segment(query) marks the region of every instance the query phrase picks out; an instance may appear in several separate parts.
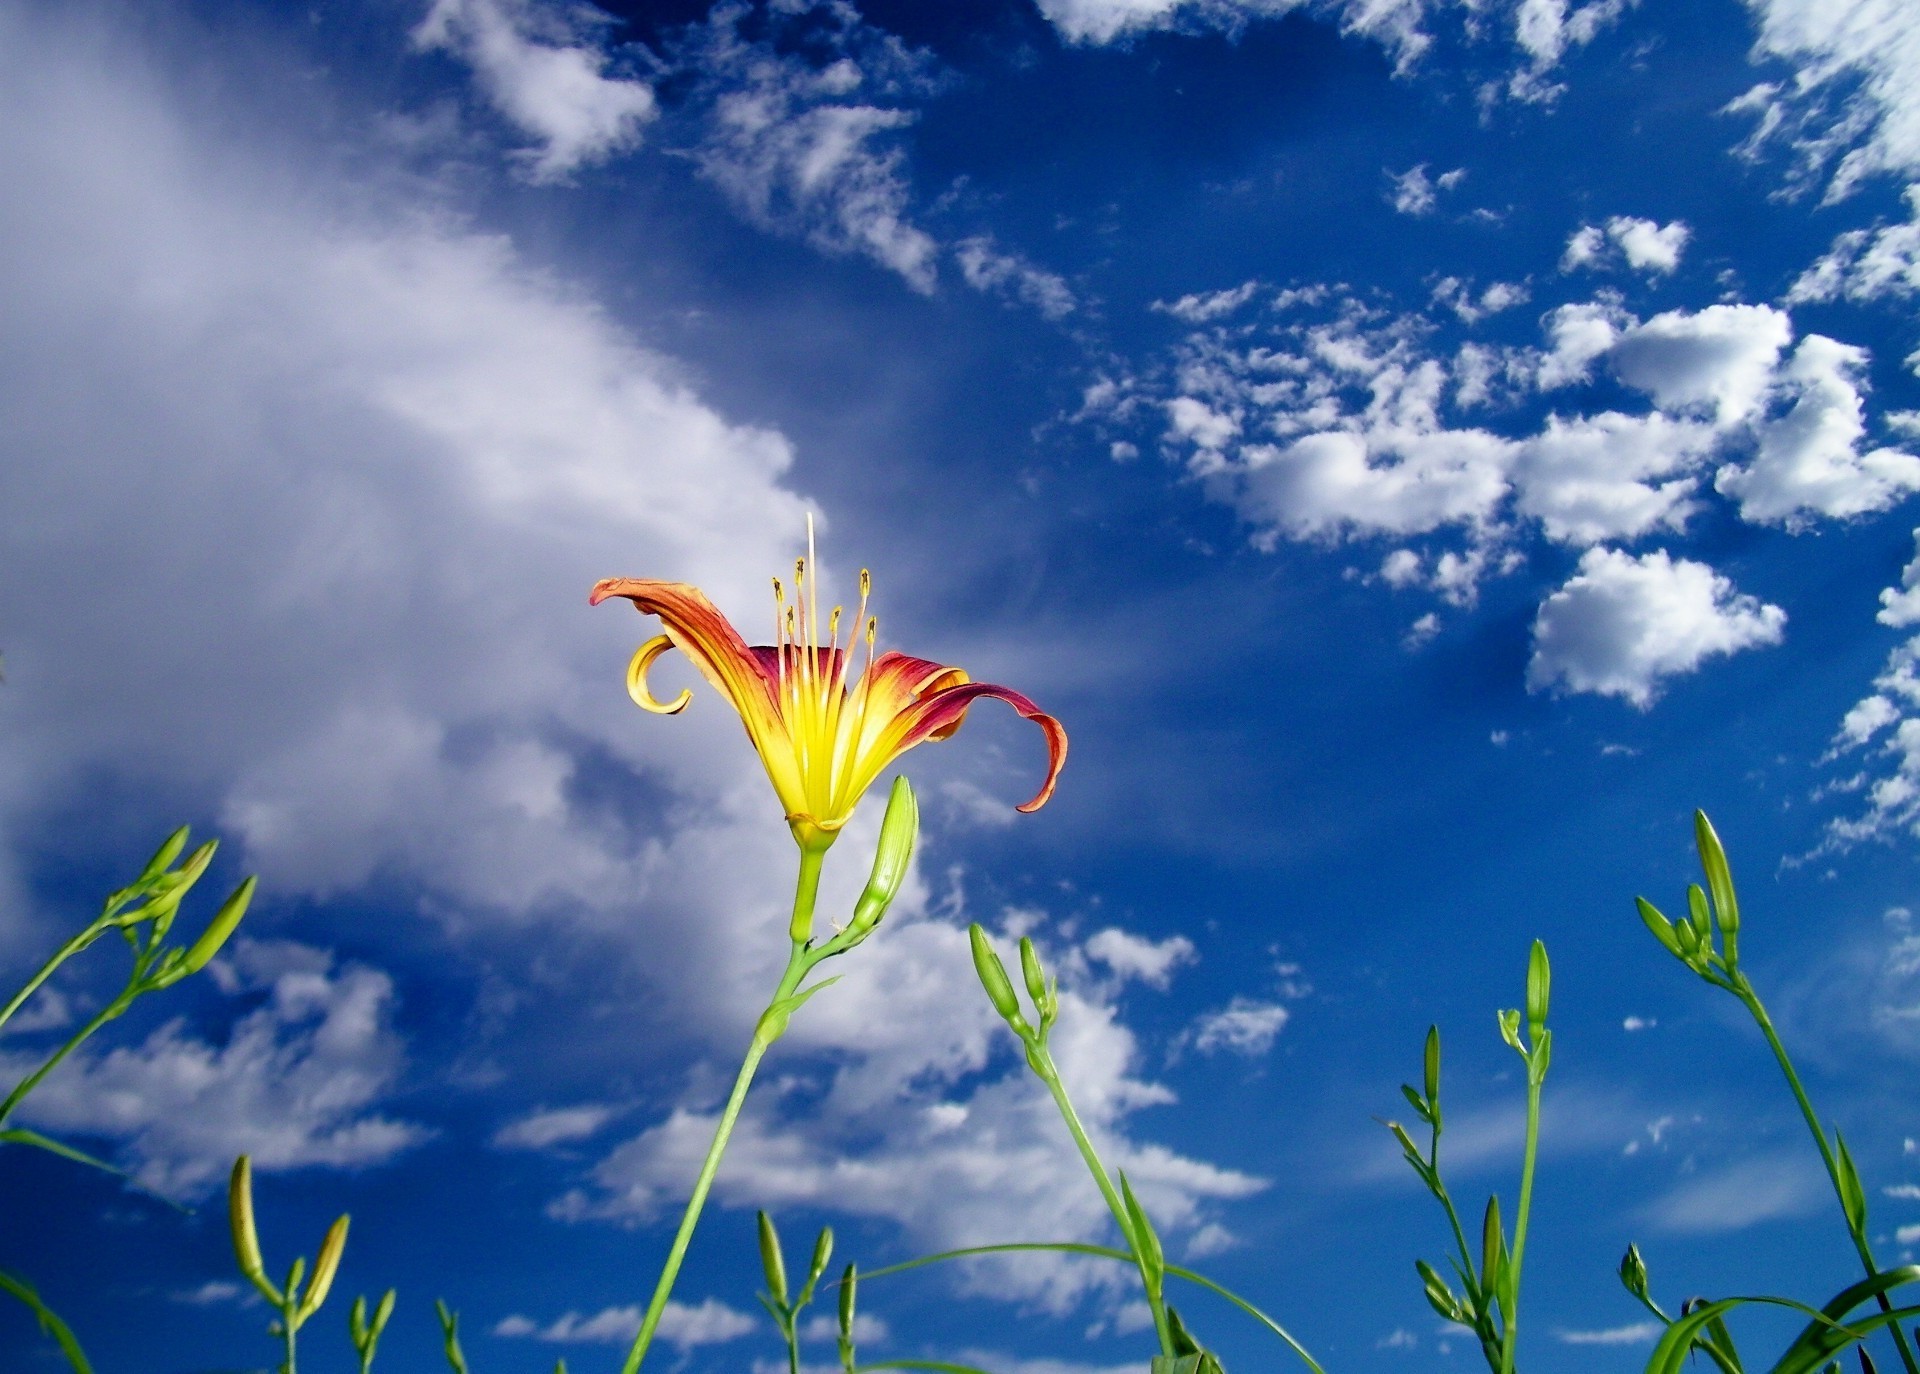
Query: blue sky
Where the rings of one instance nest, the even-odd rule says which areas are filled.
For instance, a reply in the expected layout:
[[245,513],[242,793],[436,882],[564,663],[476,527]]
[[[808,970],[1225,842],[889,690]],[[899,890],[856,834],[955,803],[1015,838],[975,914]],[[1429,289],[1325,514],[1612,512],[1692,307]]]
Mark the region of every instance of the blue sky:
[[[1036,938],[1066,989],[1060,1056],[1085,1115],[1183,1255],[1278,1314],[1334,1370],[1473,1367],[1422,1302],[1411,1261],[1440,1258],[1445,1230],[1373,1118],[1394,1113],[1429,1022],[1444,1028],[1455,1191],[1514,1193],[1521,1087],[1492,1015],[1518,999],[1530,939],[1553,953],[1556,1033],[1522,1339],[1530,1370],[1634,1370],[1652,1340],[1612,1269],[1637,1240],[1662,1298],[1774,1289],[1824,1299],[1853,1275],[1816,1159],[1753,1031],[1653,946],[1630,901],[1683,902],[1693,806],[1713,813],[1743,884],[1748,966],[1869,1179],[1882,1259],[1920,1249],[1913,874],[1919,805],[1920,17],[1890,0],[1345,0],[575,5],[546,0],[364,0],[314,7],[0,3],[0,523],[0,964],[19,977],[181,820],[224,839],[214,885],[259,872],[263,897],[213,975],[153,999],[46,1084],[30,1122],[102,1150],[192,1215],[51,1158],[8,1156],[0,1267],[32,1276],[107,1371],[250,1371],[275,1355],[232,1275],[218,1188],[235,1153],[253,1154],[270,1267],[353,1213],[341,1298],[308,1331],[311,1368],[347,1368],[344,1298],[400,1288],[379,1369],[436,1368],[435,1295],[460,1308],[475,1370],[615,1367],[734,1063],[781,961],[790,842],[734,716],[708,692],[670,721],[634,711],[620,672],[647,624],[585,596],[606,575],[693,581],[751,630],[814,516],[831,585],[872,568],[884,643],[1022,690],[1066,723],[1072,754],[1050,805],[1016,817],[1044,761],[1037,731],[987,702],[955,741],[908,755],[926,826],[910,892],[770,1058],[680,1285],[660,1368],[748,1371],[781,1356],[757,1304],[752,1210],[768,1207],[797,1251],[826,1223],[863,1267],[984,1240],[1105,1238],[1101,1203],[971,975],[965,923]],[[871,1283],[868,1354],[968,1358],[1007,1374],[1141,1370],[1152,1336],[1112,1272],[1039,1261]],[[19,1066],[116,987],[104,947],[0,1047]],[[1239,1371],[1281,1354],[1229,1311],[1194,1300],[1191,1321]],[[851,899],[878,805],[829,864],[829,902]],[[56,1367],[20,1311],[0,1327],[8,1367]]]

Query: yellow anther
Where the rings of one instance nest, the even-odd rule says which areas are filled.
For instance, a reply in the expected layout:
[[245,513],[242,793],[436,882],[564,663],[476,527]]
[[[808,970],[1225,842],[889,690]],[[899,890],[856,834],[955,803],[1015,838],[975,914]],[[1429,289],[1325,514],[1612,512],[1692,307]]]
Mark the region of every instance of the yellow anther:
[[776,577],[772,579],[773,592],[777,603],[784,603],[784,593],[783,586],[779,578]]
[[859,577],[859,587],[861,595],[865,597],[870,594],[871,584],[871,578],[869,570],[862,568]]

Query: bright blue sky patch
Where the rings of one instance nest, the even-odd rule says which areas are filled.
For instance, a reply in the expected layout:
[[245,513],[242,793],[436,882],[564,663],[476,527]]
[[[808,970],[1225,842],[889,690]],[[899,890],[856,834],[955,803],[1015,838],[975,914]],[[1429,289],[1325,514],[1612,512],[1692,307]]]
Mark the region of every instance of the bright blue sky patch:
[[[18,977],[181,819],[225,839],[216,878],[259,872],[263,899],[214,975],[155,1000],[48,1081],[31,1123],[91,1143],[193,1216],[53,1159],[9,1159],[0,1268],[31,1274],[108,1371],[252,1369],[273,1354],[232,1273],[217,1192],[234,1153],[253,1154],[270,1261],[354,1212],[344,1292],[402,1292],[381,1369],[436,1368],[435,1295],[460,1308],[475,1368],[612,1367],[637,1317],[742,1042],[778,972],[791,851],[759,766],[710,692],[671,721],[636,714],[619,685],[642,622],[585,594],[613,574],[689,580],[761,637],[812,513],[831,587],[872,568],[883,643],[1016,687],[1066,722],[1073,751],[1052,804],[1017,817],[1043,762],[1033,728],[986,702],[954,744],[909,755],[927,829],[910,897],[781,1043],[749,1107],[663,1332],[686,1371],[773,1368],[779,1345],[754,1301],[753,1208],[769,1208],[796,1250],[828,1221],[863,1267],[986,1240],[1106,1237],[1101,1201],[972,977],[964,926],[1033,936],[1063,979],[1060,1057],[1086,1117],[1184,1255],[1286,1320],[1332,1370],[1383,1371],[1479,1358],[1435,1324],[1411,1268],[1447,1238],[1381,1129],[1434,1021],[1446,1040],[1450,1167],[1462,1197],[1515,1188],[1522,1090],[1491,1013],[1519,1000],[1530,939],[1553,953],[1556,1034],[1524,1327],[1530,1370],[1637,1369],[1654,1335],[1612,1272],[1637,1240],[1662,1298],[1786,1288],[1822,1298],[1851,1278],[1851,1254],[1763,1044],[1652,945],[1630,898],[1683,905],[1694,806],[1713,814],[1742,881],[1749,967],[1869,1179],[1882,1259],[1920,1250],[1913,838],[1920,821],[1920,16],[1875,0],[1480,0],[1098,0],[586,6],[539,0],[125,6],[0,4],[0,446],[1,960]],[[1038,1260],[872,1283],[867,1349],[1048,1374],[1143,1368],[1144,1316],[1113,1272]],[[0,1046],[19,1065],[108,990],[105,950]],[[1236,1370],[1279,1358],[1229,1311],[1190,1313]],[[26,1317],[0,1310],[8,1367],[46,1358]],[[337,1314],[322,1314],[311,1360],[346,1367]],[[850,902],[862,863],[836,854],[827,902]]]

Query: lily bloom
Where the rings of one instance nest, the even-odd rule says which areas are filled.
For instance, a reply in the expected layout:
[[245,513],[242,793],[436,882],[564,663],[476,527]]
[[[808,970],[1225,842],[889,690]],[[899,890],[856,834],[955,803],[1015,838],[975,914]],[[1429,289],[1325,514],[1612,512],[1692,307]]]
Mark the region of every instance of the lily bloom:
[[[901,754],[923,741],[947,739],[959,729],[972,702],[988,696],[1004,701],[1045,733],[1049,754],[1047,773],[1037,794],[1015,809],[1032,813],[1048,801],[1066,753],[1067,737],[1060,723],[1023,695],[1001,686],[973,682],[964,670],[891,651],[874,655],[877,622],[866,613],[871,577],[862,570],[860,606],[840,643],[841,608],[834,607],[821,638],[816,599],[803,559],[796,562],[793,604],[774,578],[777,644],[751,647],[703,593],[688,584],[628,578],[603,579],[592,591],[590,604],[624,596],[640,613],[659,617],[664,631],[638,648],[629,665],[626,686],[635,704],[657,714],[677,714],[693,699],[690,689],[664,704],[648,688],[647,671],[664,652],[677,647],[738,711],[803,851],[820,853],[830,845],[867,788]],[[865,668],[849,686],[849,669],[859,640],[865,639]]]

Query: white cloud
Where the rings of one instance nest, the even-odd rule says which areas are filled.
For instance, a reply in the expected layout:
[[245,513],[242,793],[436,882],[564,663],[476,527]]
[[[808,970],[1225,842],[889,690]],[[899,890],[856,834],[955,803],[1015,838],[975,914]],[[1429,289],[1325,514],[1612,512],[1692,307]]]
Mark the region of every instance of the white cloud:
[[1630,1033],[1652,1028],[1658,1025],[1657,1018],[1629,1015],[1623,1019],[1623,1029]]
[[1608,539],[1634,538],[1659,528],[1680,530],[1699,504],[1692,499],[1696,480],[1681,475],[1714,446],[1712,429],[1701,423],[1671,419],[1659,412],[1637,417],[1610,411],[1566,421],[1551,415],[1543,431],[1523,443],[1514,468],[1520,484],[1516,510],[1539,521],[1547,538],[1584,547]]
[[1184,295],[1171,302],[1153,301],[1150,308],[1194,325],[1208,323],[1233,313],[1250,300],[1260,288],[1258,280],[1250,280],[1237,287]]
[[1400,174],[1388,172],[1390,187],[1387,198],[1397,212],[1418,217],[1430,215],[1437,207],[1438,192],[1451,190],[1466,178],[1466,168],[1457,168],[1430,179],[1427,174],[1427,164],[1421,163]]
[[1781,352],[1792,339],[1791,321],[1785,313],[1769,306],[1716,304],[1694,312],[1675,309],[1621,329],[1605,355],[1619,379],[1652,396],[1661,407],[1686,412],[1704,410],[1722,428],[1753,418],[1772,383]]
[[[1880,623],[1895,627],[1904,627],[1920,621],[1920,530],[1915,530],[1916,553],[1902,571],[1900,588],[1885,588],[1878,594],[1882,609],[1875,617]],[[1857,728],[1843,723],[1843,732],[1855,736]],[[1889,710],[1891,705],[1878,698],[1869,698]],[[1876,722],[1874,728],[1887,722],[1883,719]]]
[[1037,267],[1019,254],[1000,250],[990,236],[977,236],[960,241],[954,249],[964,279],[974,290],[1000,294],[1037,310],[1048,320],[1061,320],[1076,309],[1074,294],[1062,277]]
[[1786,297],[1789,303],[1832,300],[1843,297],[1857,302],[1920,294],[1920,182],[1906,188],[1910,219],[1902,224],[1881,224],[1870,230],[1851,230],[1838,235],[1828,251],[1796,280]]
[[1542,603],[1532,628],[1534,645],[1526,676],[1530,691],[1558,687],[1568,691],[1620,696],[1644,710],[1653,703],[1663,678],[1696,670],[1707,657],[1782,641],[1785,611],[1736,592],[1731,582],[1706,565],[1657,551],[1637,557],[1613,549],[1595,548],[1584,553],[1575,576]]
[[1846,197],[1864,177],[1880,173],[1911,174],[1920,170],[1920,11],[1900,0],[1746,0],[1760,24],[1756,53],[1794,66],[1791,80],[1763,82],[1728,107],[1734,112],[1755,114],[1759,123],[1742,150],[1755,158],[1776,142],[1786,143],[1796,159],[1789,185],[1805,190],[1824,178],[1829,202]]
[[[0,23],[0,76],[27,117],[0,127],[0,169],[16,192],[0,228],[0,280],[12,329],[36,345],[0,356],[0,405],[11,416],[0,469],[5,584],[40,589],[10,608],[0,825],[13,831],[77,778],[105,775],[191,792],[275,892],[290,897],[350,891],[377,874],[405,875],[435,908],[467,922],[569,912],[593,922],[675,882],[660,836],[581,797],[577,782],[591,763],[685,800],[696,820],[747,825],[764,784],[724,708],[708,700],[666,729],[642,730],[618,687],[621,662],[644,627],[583,603],[598,576],[657,571],[701,584],[728,607],[761,605],[767,564],[794,547],[805,503],[782,485],[792,450],[778,433],[732,424],[693,394],[675,364],[643,349],[577,288],[526,266],[508,241],[453,225],[428,208],[292,171],[310,160],[232,144],[179,115],[168,78],[133,50],[74,40],[13,10]],[[86,569],[139,567],[148,615],[98,595]],[[67,530],[57,540],[30,536],[24,514]]]
[[[626,1345],[636,1336],[644,1314],[638,1305],[607,1308],[588,1316],[571,1310],[543,1326],[522,1314],[511,1314],[494,1325],[493,1335],[510,1338],[529,1338],[549,1343]],[[696,1306],[669,1300],[662,1312],[656,1336],[683,1350],[731,1342],[756,1330],[760,1320],[710,1296]]]
[[1605,248],[1605,237],[1602,229],[1593,225],[1583,225],[1570,236],[1560,262],[1561,271],[1565,272],[1590,265],[1599,259]]
[[1559,1329],[1554,1330],[1555,1339],[1564,1344],[1610,1346],[1651,1344],[1665,1329],[1659,1322],[1647,1321],[1608,1328],[1587,1330]]
[[608,1104],[590,1103],[561,1108],[538,1110],[503,1126],[494,1134],[493,1143],[500,1148],[538,1150],[586,1139],[597,1133],[620,1109]]
[[888,146],[888,135],[912,124],[918,116],[900,102],[931,84],[931,60],[863,23],[850,7],[804,5],[771,11],[774,24],[806,13],[825,19],[830,27],[813,33],[809,51],[828,47],[832,60],[810,61],[800,53],[777,50],[770,38],[750,43],[738,32],[744,8],[716,7],[706,25],[692,28],[678,58],[701,81],[697,102],[707,111],[705,131],[696,155],[701,170],[750,221],[771,231],[799,235],[828,254],[866,256],[899,274],[916,291],[932,293],[937,280],[938,243],[909,218],[910,191],[901,147]]
[[643,81],[606,75],[607,55],[592,43],[592,21],[607,22],[588,6],[562,8],[542,0],[437,0],[413,33],[416,48],[449,52],[470,65],[499,113],[540,145],[523,154],[530,179],[539,182],[561,180],[580,167],[599,162],[638,144],[641,129],[656,116],[653,91]]
[[[1068,42],[1106,44],[1143,31],[1192,25],[1236,30],[1252,19],[1276,17],[1305,7],[1305,0],[1038,0],[1040,10]],[[1323,9],[1337,15],[1343,31],[1380,41],[1404,68],[1416,60],[1432,41],[1420,25],[1429,0],[1337,0]]]
[[[397,1079],[404,1056],[403,1040],[391,1027],[394,988],[387,974],[354,963],[338,967],[329,952],[287,942],[261,943],[242,939],[230,957],[213,966],[228,996],[265,992],[265,1004],[234,1021],[222,1044],[199,1038],[182,1018],[168,1021],[136,1046],[78,1051],[26,1101],[21,1114],[36,1126],[59,1133],[103,1136],[122,1142],[136,1178],[155,1191],[174,1196],[201,1196],[223,1179],[236,1154],[248,1153],[262,1172],[320,1165],[348,1169],[380,1163],[424,1139],[425,1128],[369,1110]],[[33,1066],[24,1056],[6,1056],[6,1072],[19,1076]]]
[[1182,1042],[1203,1054],[1226,1051],[1248,1057],[1258,1057],[1267,1053],[1291,1016],[1285,1005],[1236,995],[1227,1007],[1201,1015],[1182,1037]]
[[1585,224],[1570,237],[1559,264],[1562,273],[1581,268],[1598,269],[1622,260],[1631,268],[1654,275],[1673,273],[1692,234],[1689,225],[1677,220],[1663,226],[1652,220],[1625,216],[1609,217],[1604,226]]
[[1088,957],[1105,965],[1122,979],[1137,979],[1154,988],[1165,989],[1177,967],[1195,961],[1197,956],[1192,942],[1182,936],[1172,936],[1160,941],[1154,941],[1114,928],[1105,928],[1086,940],[1082,948]]
[[1920,486],[1920,457],[1887,446],[1861,452],[1865,429],[1862,374],[1868,358],[1864,350],[1816,334],[1803,338],[1778,378],[1777,394],[1793,402],[1787,412],[1758,426],[1758,451],[1749,463],[1727,463],[1715,477],[1716,489],[1738,501],[1741,517],[1753,522],[1803,526],[1810,515],[1845,517],[1883,510]]
[[1616,216],[1608,222],[1608,233],[1620,247],[1630,267],[1659,274],[1670,273],[1676,269],[1691,232],[1684,222],[1677,221],[1661,226],[1650,220]]
[[1796,1153],[1758,1156],[1690,1176],[1639,1210],[1640,1223],[1661,1231],[1683,1234],[1716,1234],[1740,1230],[1765,1221],[1802,1216],[1817,1209],[1827,1192],[1827,1182],[1816,1167]]
[[[957,985],[952,971],[968,968],[967,933],[957,924],[922,918],[891,925],[847,962],[844,981],[807,1005],[778,1051],[829,1051],[832,1060],[797,1083],[791,1102],[765,1092],[748,1100],[714,1194],[724,1206],[830,1205],[901,1226],[913,1244],[936,1249],[1032,1236],[1034,1216],[1045,1213],[1049,1238],[1087,1239],[1108,1235],[1111,1221],[1045,1091],[1026,1070],[992,1008],[972,984]],[[1052,1046],[1079,1113],[1110,1166],[1124,1168],[1166,1236],[1186,1237],[1208,1223],[1213,1205],[1258,1191],[1264,1181],[1129,1138],[1128,1118],[1140,1108],[1173,1100],[1165,1086],[1135,1076],[1140,1050],[1111,1001],[1120,988],[1085,978],[1091,942],[1054,951],[1042,943],[1042,958],[1063,973],[1062,1009]],[[562,1217],[651,1217],[679,1203],[707,1147],[718,1112],[709,1097],[697,1094],[605,1156],[590,1172],[589,1186],[558,1198],[552,1210]],[[1123,1275],[1056,1257],[1021,1257],[974,1268],[967,1282],[984,1292],[1025,1297],[1060,1311],[1090,1290],[1113,1291]],[[1182,959],[1176,945],[1103,935],[1100,948],[1131,977],[1146,978]]]
[[1418,1347],[1418,1338],[1411,1332],[1403,1328],[1397,1328],[1374,1342],[1374,1349],[1401,1349],[1410,1350]]
[[[1527,291],[1526,284],[1499,283],[1479,293],[1455,276],[1436,279],[1426,311],[1394,314],[1375,297],[1326,286],[1293,291],[1295,312],[1252,322],[1209,320],[1193,297],[1192,328],[1159,368],[1143,368],[1096,413],[1106,427],[1159,410],[1166,422],[1162,438],[1211,497],[1235,507],[1259,549],[1287,540],[1328,543],[1391,539],[1377,576],[1390,587],[1424,587],[1455,606],[1475,605],[1482,580],[1526,565],[1525,542],[1534,536],[1582,549],[1686,531],[1696,514],[1729,505],[1743,520],[1791,529],[1882,511],[1920,486],[1920,457],[1866,442],[1865,351],[1816,334],[1796,338],[1790,315],[1772,305],[1725,302],[1637,319],[1612,290],[1552,307],[1542,315],[1540,345],[1445,344],[1446,337]],[[1589,390],[1617,381],[1639,399],[1593,407]],[[1542,421],[1519,420],[1544,391],[1557,405]],[[1765,627],[1732,617],[1742,645]],[[1438,621],[1419,621],[1410,642],[1423,643]]]

